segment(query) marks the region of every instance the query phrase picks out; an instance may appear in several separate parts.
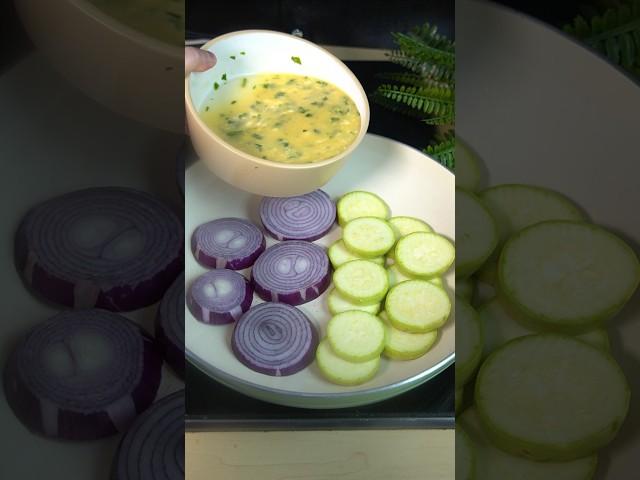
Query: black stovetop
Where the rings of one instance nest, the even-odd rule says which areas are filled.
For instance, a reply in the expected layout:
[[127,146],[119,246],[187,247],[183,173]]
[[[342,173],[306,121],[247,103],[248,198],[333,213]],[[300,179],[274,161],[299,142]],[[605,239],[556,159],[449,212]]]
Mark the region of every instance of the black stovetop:
[[[186,370],[187,395],[186,400],[187,413],[186,428],[190,430],[224,430],[237,429],[262,430],[388,428],[451,428],[454,424],[454,366],[449,367],[435,378],[412,390],[391,399],[363,407],[325,410],[300,409],[276,405],[253,399],[223,386],[189,363]],[[330,34],[314,28],[315,36],[311,40],[321,43],[387,48],[391,46],[387,38],[372,41],[372,32],[401,31],[425,20],[437,23],[442,30],[453,36],[453,1],[418,2],[401,0],[400,4],[411,5],[409,17],[392,19],[391,12],[385,21],[372,19],[369,28],[363,28],[367,36],[350,40],[341,37],[334,41]],[[391,138],[420,149],[424,148],[433,136],[435,130],[419,121],[389,111],[371,102],[370,132]],[[228,31],[244,28],[269,28],[284,31],[291,27],[312,24],[313,10],[298,10],[296,21],[287,20],[290,13],[285,9],[274,14],[267,24],[232,23],[233,28],[217,27],[209,30],[209,38]],[[346,62],[369,94],[380,83],[375,74],[385,71],[401,71],[399,67],[387,62]],[[206,23],[207,10],[190,11],[190,6],[198,7],[202,2],[190,0],[187,4],[187,20],[191,30],[202,32]],[[283,4],[306,4],[314,6],[319,2],[284,2]],[[382,28],[385,23],[391,26]]]

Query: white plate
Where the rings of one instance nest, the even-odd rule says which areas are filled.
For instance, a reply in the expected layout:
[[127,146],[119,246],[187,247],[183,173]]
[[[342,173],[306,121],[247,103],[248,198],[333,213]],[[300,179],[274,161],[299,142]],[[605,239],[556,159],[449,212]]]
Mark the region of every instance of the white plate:
[[[637,247],[640,243],[640,224],[637,211],[640,200],[639,178],[640,89],[638,84],[599,57],[562,33],[526,16],[486,3],[465,0],[456,2],[457,104],[457,133],[474,147],[486,163],[491,184],[510,182],[534,183],[556,189],[577,201],[595,221],[619,232]],[[632,399],[640,394],[640,294],[636,297],[610,325],[613,354],[624,370],[632,386]],[[598,478],[637,478],[637,460],[640,453],[640,410],[633,407],[615,442],[600,455]]]
[[[345,387],[332,384],[322,377],[315,363],[297,374],[285,377],[274,377],[254,372],[239,362],[232,353],[229,341],[233,325],[211,326],[200,323],[185,309],[185,341],[189,360],[210,376],[234,389],[256,398],[279,404],[309,408],[339,408],[366,404],[389,398],[421,384],[438,374],[453,362],[455,345],[454,313],[443,328],[435,346],[422,358],[406,362],[383,360],[380,370],[374,379],[358,387]],[[323,189],[334,198],[353,190],[367,190],[377,193],[388,202],[394,214],[414,216],[425,220],[437,231],[453,240],[455,236],[454,174],[413,148],[382,137],[367,135],[345,166]],[[235,189],[209,173],[200,161],[189,168],[186,175],[185,232],[188,239],[199,224],[217,218],[230,216],[246,218],[260,226],[257,210],[260,197]],[[313,321],[323,337],[330,315],[326,306],[326,293],[319,298],[300,307]],[[207,270],[196,262],[188,250],[185,255],[186,285]],[[341,236],[337,226],[330,234],[315,243],[326,247]],[[451,293],[454,288],[454,275],[452,271],[445,278]],[[276,242],[268,237],[268,246]],[[262,302],[256,295],[254,304]]]

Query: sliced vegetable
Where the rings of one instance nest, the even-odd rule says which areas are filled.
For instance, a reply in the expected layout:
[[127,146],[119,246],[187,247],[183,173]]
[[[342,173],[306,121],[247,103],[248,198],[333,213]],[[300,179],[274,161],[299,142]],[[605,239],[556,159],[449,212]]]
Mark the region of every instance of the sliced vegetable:
[[476,453],[476,479],[481,480],[506,479],[512,478],[515,473],[519,480],[539,480],[543,479],[558,480],[584,480],[593,478],[598,460],[595,454],[572,461],[562,462],[536,462],[522,457],[511,455],[495,447],[487,435],[475,407],[465,410],[459,418],[459,423],[467,432]]
[[183,479],[185,468],[184,433],[185,397],[185,390],[179,390],[155,402],[150,408],[137,418],[135,422],[122,439],[113,462],[111,479],[116,480],[156,480]]
[[184,268],[183,227],[177,216],[156,198],[146,193],[127,188],[103,187],[75,191],[53,198],[31,209],[23,219],[18,229],[15,240],[16,265],[27,285],[50,301],[69,307],[80,309],[96,307],[114,311],[130,311],[157,302]]
[[342,238],[330,246],[328,252],[332,267],[337,268],[342,265],[353,260],[368,260],[379,265],[384,265],[385,261],[385,257],[365,258],[355,254],[355,253],[349,251],[342,240]]
[[[409,280],[414,280],[418,278],[408,275],[401,271],[395,263],[387,268],[388,279],[389,281],[389,286],[392,287],[399,283]],[[444,286],[444,284],[441,277],[433,277],[426,280],[437,286],[442,287]]]
[[412,360],[421,357],[431,349],[438,337],[438,331],[434,330],[426,333],[409,333],[396,329],[389,320],[385,312],[380,312],[379,317],[383,320],[386,330],[384,350],[384,355],[392,359],[401,360]]
[[483,334],[482,325],[479,320],[477,313],[469,303],[456,294],[456,303],[455,307],[456,313],[456,351],[455,374],[455,381],[456,387],[462,387],[469,381],[475,372],[479,364],[482,357],[483,347]]
[[[419,232],[424,232],[428,233],[433,232],[432,228],[423,221],[416,218],[403,216],[391,217],[388,222],[394,230],[396,237],[396,241],[403,237],[412,233]],[[387,252],[387,258],[391,259],[395,259],[395,249],[393,248]]]
[[[478,311],[479,319],[483,327],[484,339],[484,356],[487,356],[496,349],[513,339],[532,334],[539,333],[539,329],[533,328],[512,308],[505,304],[504,300],[495,297],[494,299],[480,307]],[[609,351],[609,339],[606,330],[598,328],[581,334],[576,335],[575,338],[590,344],[604,351]]]
[[366,362],[349,362],[336,355],[332,349],[327,339],[325,339],[320,342],[316,352],[316,359],[320,372],[331,382],[341,385],[349,386],[358,385],[366,382],[373,378],[379,369],[380,365],[380,356],[376,357]]
[[340,198],[337,204],[337,212],[339,224],[343,226],[354,219],[362,217],[374,217],[386,220],[390,217],[390,207],[378,196],[370,192],[360,191],[355,191],[346,194]]
[[385,344],[385,329],[381,321],[375,315],[361,311],[347,311],[334,316],[327,324],[327,339],[335,354],[344,359],[353,362],[365,362],[380,356]]
[[457,238],[456,267],[456,278],[463,278],[469,276],[482,266],[496,248],[498,240],[497,228],[494,220],[487,209],[475,195],[456,187],[456,234]]
[[476,477],[477,456],[473,445],[468,435],[463,427],[457,424],[455,431],[455,463],[456,479],[465,480],[474,480]]
[[185,277],[183,272],[175,281],[163,297],[157,312],[155,323],[155,336],[160,348],[160,350],[165,360],[181,378],[184,378],[185,364],[184,316],[185,296]]
[[4,388],[8,403],[19,420],[30,430],[46,437],[77,441],[90,440],[109,436],[127,430],[137,415],[151,405],[160,384],[162,359],[152,338],[137,325],[120,315],[103,310],[63,311],[32,329],[12,353],[4,370]]
[[455,180],[456,186],[472,192],[476,191],[480,188],[481,178],[481,162],[479,158],[464,141],[457,137],[455,151]]
[[375,303],[371,305],[361,305],[351,302],[343,297],[334,287],[328,294],[328,307],[331,314],[336,315],[343,312],[355,310],[363,311],[375,315],[379,312],[381,305],[380,303]]
[[395,242],[395,234],[392,228],[386,221],[372,217],[361,217],[351,221],[344,226],[343,231],[343,240],[347,249],[357,255],[367,258],[373,258],[381,256],[388,252],[393,246]]
[[508,237],[524,228],[546,220],[573,220],[577,221],[586,220],[585,216],[573,202],[564,196],[552,190],[532,185],[512,184],[503,184],[486,189],[480,195],[484,205],[488,208],[497,225],[500,244],[504,244]]
[[640,264],[634,251],[621,239],[605,229],[587,223],[566,221],[547,221],[528,227],[511,237],[501,253],[498,269],[499,286],[502,293],[520,311],[543,327],[570,332],[578,332],[591,329],[599,323],[609,319],[618,312],[631,297],[640,282]]
[[369,305],[380,302],[386,294],[388,289],[388,280],[386,270],[381,266],[372,262],[364,260],[355,260],[342,265],[334,272],[333,279],[336,290],[345,298],[352,302],[364,305]]
[[196,228],[191,238],[191,246],[195,259],[204,266],[212,268],[238,270],[250,267],[264,251],[266,246],[266,241],[263,234],[255,225],[248,221],[240,218],[221,218],[201,225]]
[[599,349],[568,336],[553,334],[542,334],[522,337],[511,341],[491,354],[481,367],[476,380],[475,398],[479,416],[489,436],[496,445],[507,452],[538,461],[568,461],[591,455],[611,442],[616,435],[628,412],[630,397],[629,385],[622,371],[613,358]]
[[446,323],[451,311],[451,302],[445,290],[425,280],[409,280],[401,283],[390,289],[385,302],[385,311],[392,325],[399,330],[412,333],[425,333],[439,328]]
[[443,236],[433,233],[416,232],[402,238],[398,242],[395,248],[395,260],[399,268],[406,274],[421,277],[429,277],[438,276],[444,273],[450,268],[454,261],[455,255],[455,249],[451,242]]
[[273,376],[286,376],[294,374],[309,365],[313,360],[318,343],[318,334],[316,329],[303,312],[292,306],[282,303],[274,303],[266,302],[252,308],[236,323],[231,340],[232,349],[239,361],[249,368],[257,372]]
[[328,257],[324,249],[316,244],[300,241],[287,241],[271,246],[257,260],[252,270],[252,280],[257,294],[265,301],[283,302],[292,305],[299,305],[311,301],[321,295],[328,287],[331,281]]
[[319,189],[315,191],[304,195],[284,198],[266,197],[262,199],[260,206],[260,215],[263,225],[269,234],[278,240],[299,240],[314,241],[326,235],[334,226],[336,219],[336,206],[328,195]]
[[231,270],[221,269],[214,269],[203,274],[194,280],[188,289],[187,305],[191,313],[198,321],[208,324],[217,325],[231,323],[238,320],[250,307],[253,299],[253,289],[249,282],[239,273]]
[[389,219],[388,222],[394,230],[397,240],[412,233],[421,232],[430,233],[434,231],[428,224],[421,220],[416,218],[404,216],[397,216]]
[[[347,249],[342,239],[340,239],[331,245],[328,251],[329,258],[334,268],[337,268],[343,264],[353,260],[360,260],[364,258],[355,254]],[[385,258],[381,256],[374,258],[367,258],[365,259],[381,265],[385,265]]]

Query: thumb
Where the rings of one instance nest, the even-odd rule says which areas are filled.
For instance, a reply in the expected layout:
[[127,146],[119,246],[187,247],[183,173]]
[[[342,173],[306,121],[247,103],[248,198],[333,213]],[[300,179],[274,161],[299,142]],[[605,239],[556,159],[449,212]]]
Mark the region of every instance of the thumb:
[[185,47],[185,76],[193,72],[200,72],[205,71],[215,66],[217,60],[214,54],[208,51],[192,47]]

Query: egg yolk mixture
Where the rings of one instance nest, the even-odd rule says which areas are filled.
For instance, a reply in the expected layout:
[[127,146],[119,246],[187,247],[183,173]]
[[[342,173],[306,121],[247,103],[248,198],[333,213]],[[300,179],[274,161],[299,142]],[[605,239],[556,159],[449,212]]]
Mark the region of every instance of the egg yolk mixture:
[[334,85],[316,78],[289,74],[262,74],[232,79],[222,85],[214,83],[212,96],[204,103],[199,113],[204,122],[223,139],[238,149],[257,157],[282,163],[308,163],[322,161],[344,152],[354,141],[358,135],[361,121],[358,109],[349,96]]

